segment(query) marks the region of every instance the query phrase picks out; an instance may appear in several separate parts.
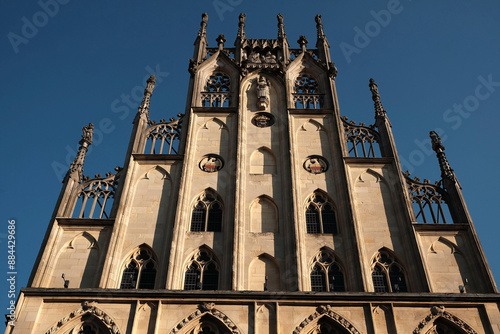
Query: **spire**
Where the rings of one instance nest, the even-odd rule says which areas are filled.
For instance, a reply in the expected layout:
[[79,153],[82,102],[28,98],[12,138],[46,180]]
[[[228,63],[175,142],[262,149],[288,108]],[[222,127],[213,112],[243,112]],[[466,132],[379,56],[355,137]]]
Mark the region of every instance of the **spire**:
[[279,27],[278,34],[278,39],[282,39],[280,40],[286,39],[286,34],[284,28],[283,16],[280,12],[277,16],[278,22],[278,29]]
[[144,91],[144,96],[142,100],[141,104],[138,109],[138,112],[136,116],[136,120],[139,116],[139,118],[144,117],[149,120],[149,114],[150,98],[152,95],[155,86],[156,78],[154,75],[151,75],[147,81],[147,86]]
[[239,18],[238,30],[237,37],[238,39],[243,40],[246,38],[245,29],[244,31],[246,14],[242,13],[240,13]]
[[326,36],[323,30],[323,25],[321,21],[321,15],[317,14],[315,18],[316,23],[318,43],[319,41],[320,40],[326,40]]
[[444,152],[445,148],[442,144],[440,136],[434,131],[430,131],[430,136],[432,143],[432,148],[436,153],[439,163],[441,171],[441,175],[442,179],[447,178],[451,180],[455,180],[454,170],[450,166]]
[[198,33],[197,37],[194,43],[195,48],[193,58],[190,62],[191,63],[190,67],[197,66],[202,60],[206,55],[207,51],[206,50],[207,44],[208,44],[206,35],[208,34],[206,29],[207,25],[208,17],[207,13],[202,13],[202,20],[200,24],[200,29]]
[[374,102],[376,117],[385,117],[386,113],[380,100],[380,95],[378,91],[378,87],[373,78],[371,78],[369,82],[369,86],[372,93],[372,99]]
[[198,35],[199,39],[200,38],[206,37],[206,29],[207,25],[208,17],[207,13],[203,13],[202,16],[202,20],[200,24],[200,29]]
[[242,13],[241,12],[239,16],[238,31],[237,36],[234,43],[235,49],[235,54],[234,52],[236,63],[241,64],[244,52],[242,50],[244,43],[246,39],[246,34],[244,28],[245,28],[245,24],[246,14]]
[[94,125],[92,123],[88,123],[90,124],[82,128],[82,138],[79,142],[80,147],[76,156],[74,160],[71,164],[69,169],[63,182],[65,182],[68,178],[72,178],[76,182],[80,183],[83,178],[83,168],[84,162],[88,148],[92,143]]

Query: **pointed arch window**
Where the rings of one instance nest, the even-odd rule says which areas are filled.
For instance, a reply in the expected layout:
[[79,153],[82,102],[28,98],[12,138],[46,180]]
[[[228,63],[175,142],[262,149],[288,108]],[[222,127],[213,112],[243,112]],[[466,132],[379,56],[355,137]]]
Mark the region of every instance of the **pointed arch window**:
[[333,205],[325,195],[318,193],[314,193],[310,198],[306,206],[305,216],[307,233],[311,234],[320,233],[330,233],[334,234],[338,233],[335,211]]
[[408,292],[403,268],[395,259],[394,255],[387,251],[382,251],[374,258],[372,265],[372,279],[375,292]]
[[154,258],[152,251],[149,248],[141,247],[133,253],[125,264],[123,271],[120,289],[154,289],[157,269],[157,262]]
[[223,210],[221,201],[215,193],[207,191],[205,191],[195,202],[192,212],[191,221],[191,226],[190,230],[193,232],[202,232],[206,231],[215,232],[220,232],[222,227]]
[[331,291],[345,291],[345,286],[344,275],[340,265],[336,260],[334,255],[324,249],[315,256],[310,274],[311,284],[311,290],[320,292]]
[[202,249],[197,252],[189,261],[185,272],[184,285],[184,290],[218,290],[219,267],[214,255],[210,251]]
[[207,82],[203,92],[201,93],[202,105],[204,107],[229,107],[230,101],[230,81],[229,76],[225,74],[220,72],[214,72],[209,78]]
[[299,75],[295,81],[293,97],[293,101],[296,109],[317,109],[321,108],[322,101],[321,100],[321,94],[319,94],[319,90],[317,81],[309,75]]

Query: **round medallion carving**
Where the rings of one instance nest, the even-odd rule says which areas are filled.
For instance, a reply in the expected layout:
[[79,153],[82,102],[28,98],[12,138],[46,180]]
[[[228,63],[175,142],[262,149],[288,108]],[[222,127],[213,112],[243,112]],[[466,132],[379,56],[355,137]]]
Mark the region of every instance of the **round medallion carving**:
[[206,155],[200,160],[199,165],[199,167],[202,171],[210,173],[219,171],[219,170],[223,168],[224,163],[222,158],[219,156],[215,154],[208,154],[210,155]]
[[304,169],[309,172],[313,174],[318,174],[326,172],[328,168],[328,162],[323,157],[319,156],[309,156],[305,161],[303,165]]
[[259,113],[254,117],[252,119],[252,124],[258,127],[262,128],[272,126],[274,123],[274,117],[269,113]]

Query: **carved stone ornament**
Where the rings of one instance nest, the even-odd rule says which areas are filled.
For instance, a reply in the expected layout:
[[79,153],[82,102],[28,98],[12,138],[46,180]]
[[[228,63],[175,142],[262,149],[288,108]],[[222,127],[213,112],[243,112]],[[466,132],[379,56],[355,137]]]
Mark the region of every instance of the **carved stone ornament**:
[[171,330],[169,334],[174,334],[178,333],[191,322],[207,314],[212,316],[222,322],[228,329],[232,334],[240,334],[241,332],[234,322],[225,314],[215,308],[215,303],[209,302],[205,302],[199,305],[199,309],[189,315],[183,319]]
[[328,162],[323,157],[319,156],[309,156],[305,161],[303,165],[304,169],[309,172],[313,174],[318,174],[326,172],[328,168]]
[[264,110],[268,108],[270,103],[270,82],[264,76],[260,76],[258,81],[257,94],[257,106],[259,110]]
[[217,155],[213,154],[210,154],[205,156],[201,159],[199,163],[199,167],[202,171],[210,173],[219,171],[219,170],[223,168],[224,164],[224,163],[221,157]]
[[350,322],[340,315],[334,311],[330,305],[322,305],[317,308],[317,311],[310,315],[305,319],[301,322],[299,326],[297,326],[293,332],[293,334],[298,334],[303,332],[303,330],[311,324],[316,322],[321,317],[327,317],[331,319],[344,328],[345,328],[347,333],[354,334],[361,334]]
[[262,128],[272,126],[274,123],[274,118],[271,114],[267,113],[259,113],[254,117],[252,119],[252,124],[258,127]]
[[435,306],[431,308],[431,313],[424,318],[418,325],[417,327],[413,332],[413,334],[423,334],[432,333],[432,331],[429,332],[430,324],[434,322],[437,318],[441,317],[447,320],[457,326],[465,332],[463,333],[474,334],[478,334],[475,330],[462,320],[450,313],[446,311],[444,306]]
[[66,324],[75,319],[80,318],[86,314],[89,314],[100,320],[102,324],[108,328],[111,334],[119,334],[121,333],[117,325],[111,317],[110,317],[103,311],[97,307],[97,302],[93,301],[94,302],[85,301],[80,308],[72,312],[67,316],[60,320],[48,330],[44,334],[51,334],[55,333]]

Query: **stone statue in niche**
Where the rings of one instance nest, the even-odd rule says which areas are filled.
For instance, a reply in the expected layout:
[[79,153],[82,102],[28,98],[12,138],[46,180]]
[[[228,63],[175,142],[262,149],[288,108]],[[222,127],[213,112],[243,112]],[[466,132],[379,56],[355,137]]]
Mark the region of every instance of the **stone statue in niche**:
[[261,63],[260,56],[260,54],[255,52],[252,52],[250,55],[249,60],[250,58],[250,62],[255,63]]
[[276,63],[276,56],[271,53],[271,51],[268,51],[265,56],[265,62],[268,63]]
[[261,75],[259,78],[258,82],[257,93],[257,106],[259,110],[264,110],[269,107],[270,99],[270,83],[265,77]]

